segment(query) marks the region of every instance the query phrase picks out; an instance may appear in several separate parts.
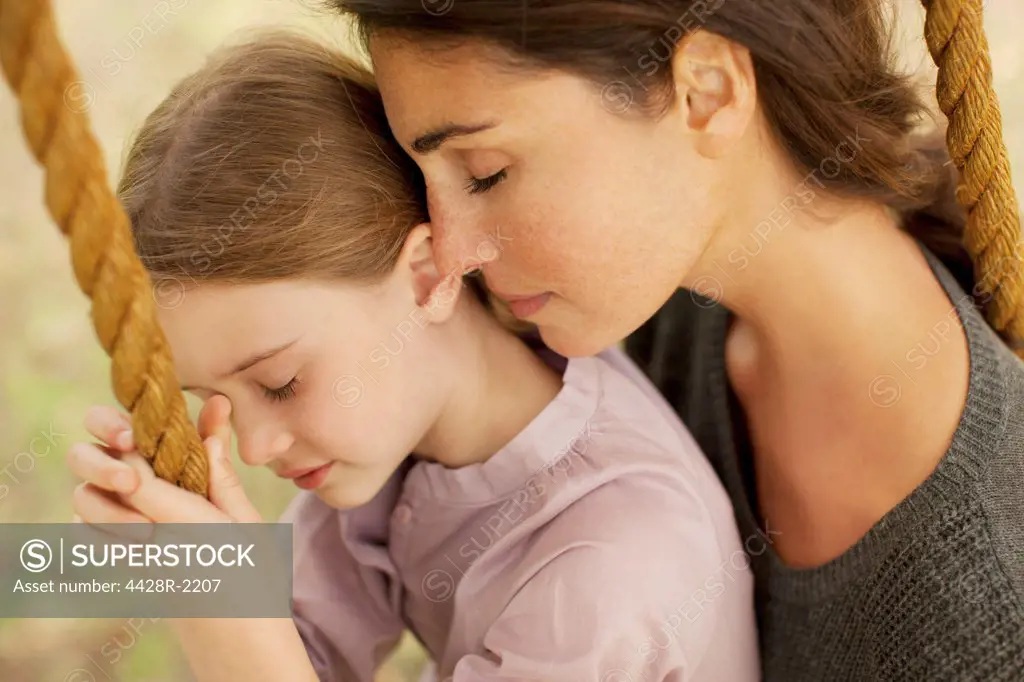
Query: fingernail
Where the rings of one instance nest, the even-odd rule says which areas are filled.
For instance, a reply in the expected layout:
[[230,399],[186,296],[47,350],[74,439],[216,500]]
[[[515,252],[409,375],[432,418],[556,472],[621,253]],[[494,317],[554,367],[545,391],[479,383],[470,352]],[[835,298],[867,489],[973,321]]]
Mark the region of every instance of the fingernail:
[[121,432],[116,439],[116,444],[123,449],[130,449],[133,444],[133,433],[131,429]]

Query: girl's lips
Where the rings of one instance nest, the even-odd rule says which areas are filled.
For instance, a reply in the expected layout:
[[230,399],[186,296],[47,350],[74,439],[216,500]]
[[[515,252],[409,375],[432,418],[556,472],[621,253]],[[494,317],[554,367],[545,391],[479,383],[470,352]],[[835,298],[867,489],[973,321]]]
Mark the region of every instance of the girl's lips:
[[284,472],[278,475],[284,478],[292,479],[297,486],[304,489],[311,490],[320,486],[323,482],[333,465],[333,461],[324,465],[312,469],[298,470],[290,472]]
[[511,297],[505,300],[511,312],[518,318],[525,319],[537,313],[546,306],[551,297],[551,292],[546,292],[538,295],[527,297]]

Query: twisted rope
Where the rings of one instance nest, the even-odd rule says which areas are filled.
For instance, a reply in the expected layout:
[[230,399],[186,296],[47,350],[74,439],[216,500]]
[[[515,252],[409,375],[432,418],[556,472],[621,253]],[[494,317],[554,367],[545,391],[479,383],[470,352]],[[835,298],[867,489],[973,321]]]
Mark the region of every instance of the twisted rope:
[[105,164],[85,114],[66,105],[65,97],[79,81],[58,36],[49,0],[0,0],[0,60],[5,78],[20,101],[23,128],[32,153],[45,170],[45,201],[52,217],[69,241],[74,272],[80,289],[92,299],[92,322],[103,348],[112,359],[112,383],[117,400],[131,412],[135,442],[158,476],[200,495],[207,495],[207,463],[204,449],[188,417],[184,398],[177,384],[169,348],[156,319],[150,280],[134,250],[127,217],[108,185]]
[[929,50],[938,68],[936,91],[939,106],[948,119],[947,142],[951,158],[961,173],[956,196],[968,215],[964,242],[976,268],[976,293],[989,303],[986,311],[991,325],[999,331],[1020,356],[1024,358],[1024,312],[1021,299],[1024,292],[1024,276],[1021,272],[1024,249],[1020,237],[1020,222],[1017,200],[1012,183],[1008,154],[1002,138],[1002,121],[996,94],[992,84],[992,67],[983,22],[983,0],[922,0],[926,10],[925,34]]

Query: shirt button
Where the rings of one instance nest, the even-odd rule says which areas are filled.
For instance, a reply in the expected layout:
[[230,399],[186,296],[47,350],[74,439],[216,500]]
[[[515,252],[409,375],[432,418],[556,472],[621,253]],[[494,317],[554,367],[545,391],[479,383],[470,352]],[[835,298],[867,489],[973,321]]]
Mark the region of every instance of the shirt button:
[[394,518],[397,523],[406,524],[412,519],[412,512],[408,505],[403,503],[397,506],[394,513]]

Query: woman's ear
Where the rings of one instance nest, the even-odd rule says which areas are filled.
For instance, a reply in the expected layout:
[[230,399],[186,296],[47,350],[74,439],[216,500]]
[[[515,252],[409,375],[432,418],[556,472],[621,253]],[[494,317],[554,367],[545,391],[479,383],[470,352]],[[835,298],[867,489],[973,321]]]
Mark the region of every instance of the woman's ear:
[[427,322],[439,323],[448,319],[454,311],[463,285],[461,273],[441,273],[438,269],[432,246],[432,229],[430,223],[423,223],[412,229],[407,236],[396,267],[396,272],[408,273],[416,306],[421,310]]
[[725,154],[744,134],[752,121],[756,106],[756,81],[753,62],[748,50],[716,34],[703,30],[698,30],[680,40],[672,60],[673,77],[679,110],[685,118],[686,128],[696,137],[697,149],[707,157],[716,158]]

